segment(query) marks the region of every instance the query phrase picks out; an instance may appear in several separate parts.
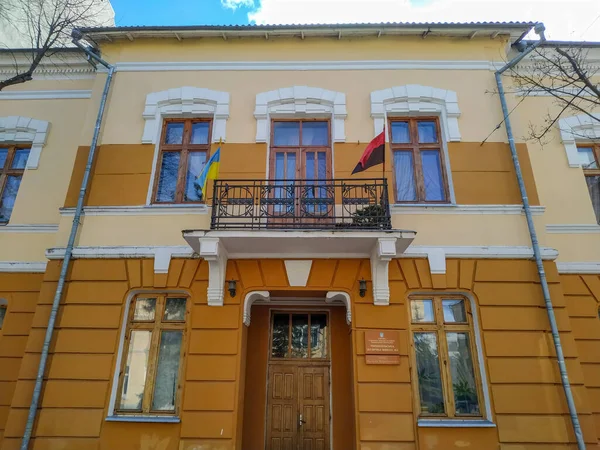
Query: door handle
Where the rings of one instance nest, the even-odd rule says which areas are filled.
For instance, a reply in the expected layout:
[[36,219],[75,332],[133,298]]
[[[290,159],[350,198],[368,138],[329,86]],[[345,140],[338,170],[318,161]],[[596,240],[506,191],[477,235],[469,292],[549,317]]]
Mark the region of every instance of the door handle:
[[299,414],[299,427],[301,427],[307,422],[303,420],[303,415],[301,414]]

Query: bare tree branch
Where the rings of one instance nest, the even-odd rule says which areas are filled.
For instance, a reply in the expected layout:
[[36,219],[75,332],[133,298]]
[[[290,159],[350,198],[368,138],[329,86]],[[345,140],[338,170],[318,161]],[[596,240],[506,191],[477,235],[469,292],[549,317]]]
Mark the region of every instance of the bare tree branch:
[[104,0],[0,0],[0,28],[4,29],[9,39],[9,45],[15,48],[31,47],[29,52],[19,52],[20,56],[26,58],[27,62],[19,61],[12,52],[15,70],[5,79],[0,79],[0,91],[6,87],[23,83],[32,80],[35,72],[46,59],[51,57],[60,49],[72,46],[70,36],[72,29],[78,27],[108,25],[114,24],[111,7],[108,1]]
[[594,66],[583,47],[575,45],[570,47],[558,46],[538,47],[532,57],[525,60],[518,66],[512,69],[511,73],[516,90],[523,96],[540,95],[551,96],[554,107],[548,110],[542,125],[535,125],[530,122],[528,139],[536,140],[543,144],[543,141],[551,130],[555,129],[556,125],[561,117],[566,114],[585,114],[594,121],[600,122],[600,115],[596,112],[600,111],[600,86],[596,85],[593,80],[599,76],[599,68]]

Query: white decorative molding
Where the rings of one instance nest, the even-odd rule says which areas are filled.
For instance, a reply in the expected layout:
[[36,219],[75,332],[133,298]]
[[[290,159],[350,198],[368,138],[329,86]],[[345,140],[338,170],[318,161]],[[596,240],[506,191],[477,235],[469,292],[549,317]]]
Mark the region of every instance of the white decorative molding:
[[254,115],[257,121],[256,142],[267,142],[270,135],[270,117],[332,117],[332,138],[334,142],[345,142],[345,120],[347,116],[346,105],[346,97],[344,93],[319,88],[304,86],[294,86],[257,94]]
[[58,224],[7,224],[9,225],[0,226],[0,233],[56,233],[58,230]]
[[388,272],[389,263],[393,258],[397,256],[396,242],[397,238],[379,238],[376,243],[371,256],[371,268],[373,296],[374,305],[389,305],[390,294]]
[[[102,259],[125,258],[154,258],[157,253],[161,253],[162,251],[170,253],[171,257],[184,258],[192,257],[194,253],[188,246],[82,246],[73,248],[72,256],[76,259]],[[65,254],[65,247],[59,247],[57,248],[51,248],[46,250],[46,257],[51,260],[63,259]]]
[[429,263],[430,271],[431,275],[440,274],[442,275],[446,273],[446,254],[444,248],[431,248],[427,253],[427,258]]
[[595,120],[587,114],[583,114],[559,119],[559,128],[562,140],[570,167],[577,168],[581,167],[577,150],[577,141],[587,141],[596,139],[600,139],[600,113],[590,114],[597,118]]
[[[531,247],[523,246],[442,246],[434,247],[415,245],[410,245],[405,252],[396,256],[399,258],[429,258],[430,254],[440,251],[444,252],[446,258],[469,259],[533,259],[533,251]],[[558,256],[558,250],[547,247],[541,247],[542,260],[555,260]]]
[[174,250],[168,247],[161,247],[154,250],[154,273],[157,274],[161,273],[163,274],[167,274],[169,270],[170,263]]
[[[481,215],[524,215],[523,206],[519,204],[513,205],[456,205],[450,204],[430,205],[424,204],[420,205],[408,204],[393,204],[391,207],[391,213],[401,215],[441,214]],[[543,215],[545,211],[545,206],[531,206],[532,215]]]
[[340,291],[329,291],[326,295],[326,303],[331,304],[340,302],[344,304],[346,308],[346,321],[348,325],[351,325],[352,319],[351,301],[348,293]]
[[596,224],[546,224],[546,232],[550,234],[600,234],[600,225]]
[[[200,214],[208,214],[209,209],[207,205],[152,205],[130,206],[103,206],[99,207],[93,206],[87,206],[83,208],[82,214],[86,216],[131,216],[148,215],[152,216],[161,215],[177,215]],[[61,216],[74,216],[75,208],[60,208],[60,212]]]
[[598,262],[558,262],[557,265],[558,272],[564,274],[600,274],[600,261]]
[[289,283],[290,286],[299,287],[306,287],[313,261],[311,260],[284,260],[284,263]]
[[[371,92],[371,116],[374,120],[375,135],[381,133],[387,117],[402,116],[439,115],[442,132],[446,142],[460,141],[461,137],[458,124],[458,119],[461,113],[458,104],[457,95],[454,91],[419,85],[405,85]],[[389,134],[386,132],[386,143],[389,139]]]
[[205,88],[193,87],[181,87],[147,94],[143,116],[145,123],[142,138],[142,143],[150,143],[154,144],[158,141],[162,127],[163,117],[213,117],[212,141],[226,140],[226,123],[229,117],[229,108],[230,96],[228,92],[217,91]]
[[224,288],[228,255],[219,238],[202,238],[199,243],[200,247],[199,255],[208,262],[209,270],[209,281],[207,290],[208,306],[223,306],[224,300]]
[[58,99],[90,99],[92,95],[92,90],[28,90],[26,91],[4,91],[0,92],[0,100],[35,100]]
[[250,326],[251,320],[251,309],[252,305],[255,301],[270,302],[270,291],[250,291],[245,297],[243,307],[243,322],[245,326]]
[[31,148],[26,167],[28,169],[37,169],[38,167],[42,149],[46,142],[50,124],[49,122],[21,116],[6,116],[0,118],[0,143],[31,144]]
[[15,273],[13,272],[30,273],[44,273],[46,269],[47,262],[33,262],[11,261],[0,261],[0,272],[8,272]]
[[[495,71],[502,67],[504,63],[485,60],[467,60],[463,61],[451,60],[357,60],[335,61],[327,60],[323,61],[308,60],[304,61],[185,61],[179,62],[167,61],[145,62],[119,62],[115,64],[118,72],[201,71],[322,71],[345,70],[475,70]],[[106,72],[106,69],[99,67],[97,72]]]

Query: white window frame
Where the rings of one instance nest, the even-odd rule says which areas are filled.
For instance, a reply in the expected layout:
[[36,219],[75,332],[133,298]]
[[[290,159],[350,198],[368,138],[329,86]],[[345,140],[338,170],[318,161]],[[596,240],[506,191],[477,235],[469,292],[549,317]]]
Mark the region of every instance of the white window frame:
[[260,143],[267,143],[266,178],[269,174],[271,123],[271,119],[288,119],[319,118],[330,119],[331,129],[332,178],[335,176],[335,154],[334,147],[336,142],[346,142],[345,125],[347,114],[345,93],[333,91],[321,88],[305,86],[291,86],[257,94],[254,115],[257,123],[255,142]]
[[45,146],[50,126],[50,122],[22,116],[5,116],[0,118],[0,147],[4,144],[30,144],[31,148],[25,169],[38,169],[42,148]]
[[[440,290],[438,291],[411,291],[408,295],[407,299],[411,296],[440,296],[447,295],[462,296],[470,302],[473,321],[473,333],[475,340],[475,344],[483,397],[482,402],[482,410],[485,412],[483,418],[470,419],[444,418],[418,418],[417,423],[418,427],[445,427],[468,428],[487,428],[496,426],[493,420],[489,389],[485,367],[485,360],[481,332],[478,315],[477,304],[474,296],[470,292],[447,290]],[[412,330],[409,336],[412,340]],[[414,380],[417,385],[419,380]],[[410,300],[407,301],[410,306]]]
[[574,168],[581,168],[578,155],[577,144],[584,144],[587,142],[600,140],[600,113],[590,114],[599,120],[594,120],[589,115],[585,114],[567,117],[559,119],[558,125],[562,141],[565,151],[569,167]]
[[[124,311],[119,338],[118,350],[114,370],[106,421],[128,422],[179,423],[180,419],[179,415],[168,415],[162,416],[154,414],[152,415],[145,414],[131,415],[120,415],[116,413],[116,401],[118,394],[119,382],[119,378],[122,362],[124,355],[124,347],[129,319],[129,311],[133,301],[136,296],[145,294],[152,295],[181,295],[186,297],[191,302],[191,293],[185,290],[169,289],[137,289],[129,292],[126,298]],[[183,377],[185,377],[185,367],[180,368]],[[188,323],[186,321],[186,328],[184,332],[187,332]],[[186,351],[183,347],[181,351]],[[181,383],[183,380],[177,380]],[[181,412],[181,407],[178,411]]]
[[[212,119],[212,143],[226,141],[226,127],[230,112],[230,93],[197,87],[182,87],[149,93],[146,97],[145,106],[142,116],[145,122],[142,138],[142,144],[155,144],[151,176],[145,205],[152,206],[152,194],[160,150],[160,141],[163,122],[165,118],[208,118]],[[182,205],[182,207],[192,207],[198,205]]]
[[[461,142],[461,137],[458,120],[461,114],[458,104],[458,99],[455,91],[426,86],[411,84],[371,92],[371,116],[374,122],[374,135],[379,135],[390,118],[434,116],[439,118],[442,136],[440,137],[444,163],[446,169],[450,199],[450,205],[457,205],[453,186],[453,182],[447,142]],[[389,143],[389,133],[386,133],[385,140]],[[436,206],[428,203],[422,206]],[[415,203],[409,206],[415,207]]]

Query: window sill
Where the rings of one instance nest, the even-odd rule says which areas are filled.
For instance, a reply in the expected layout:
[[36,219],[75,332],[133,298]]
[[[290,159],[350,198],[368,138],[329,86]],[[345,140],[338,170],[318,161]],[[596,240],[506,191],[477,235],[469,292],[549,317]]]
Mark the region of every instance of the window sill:
[[440,428],[444,427],[455,428],[495,428],[496,424],[490,421],[481,419],[418,419],[417,423],[418,427],[436,427]]
[[145,423],[180,423],[181,419],[176,416],[160,416],[138,415],[124,415],[120,416],[116,415],[108,416],[104,419],[108,422],[122,422]]

